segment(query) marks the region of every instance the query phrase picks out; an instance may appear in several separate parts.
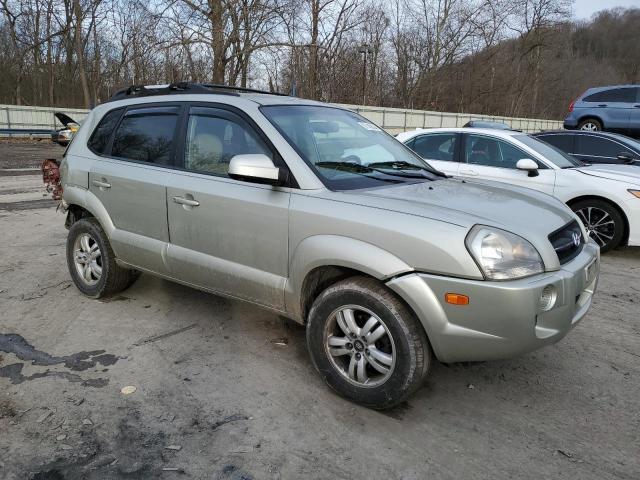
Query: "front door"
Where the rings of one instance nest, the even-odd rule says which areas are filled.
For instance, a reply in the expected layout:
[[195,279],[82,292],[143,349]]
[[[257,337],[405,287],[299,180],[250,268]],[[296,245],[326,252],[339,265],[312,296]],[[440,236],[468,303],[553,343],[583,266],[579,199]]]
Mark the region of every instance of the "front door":
[[516,165],[518,160],[531,157],[531,155],[505,141],[490,136],[479,134],[465,134],[464,143],[463,158],[457,173],[462,177],[484,179],[507,183],[537,190],[552,195],[554,190],[555,178],[555,171],[537,161],[539,168],[537,176],[530,176],[527,171],[517,170]]
[[229,162],[234,155],[252,153],[264,153],[276,161],[274,152],[252,126],[237,114],[223,109],[191,106],[185,128],[182,170],[171,173],[167,190],[167,201],[170,242],[168,252],[168,261],[174,277],[195,285],[278,309],[284,308],[284,287],[288,272],[288,214],[290,194],[287,188],[275,187],[234,180],[227,176]]

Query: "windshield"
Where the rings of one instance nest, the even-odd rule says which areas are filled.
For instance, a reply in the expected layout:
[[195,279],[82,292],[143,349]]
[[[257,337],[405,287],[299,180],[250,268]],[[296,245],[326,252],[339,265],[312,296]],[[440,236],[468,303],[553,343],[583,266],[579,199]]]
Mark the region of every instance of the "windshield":
[[560,168],[572,168],[582,166],[582,163],[572,157],[564,152],[549,144],[540,140],[534,138],[527,135],[518,135],[513,138],[515,138],[529,147]]
[[297,105],[295,106],[264,106],[260,109],[305,161],[309,164],[327,187],[333,190],[343,190],[372,187],[402,183],[431,181],[443,176],[401,143],[367,120],[357,114],[344,110],[330,107]]

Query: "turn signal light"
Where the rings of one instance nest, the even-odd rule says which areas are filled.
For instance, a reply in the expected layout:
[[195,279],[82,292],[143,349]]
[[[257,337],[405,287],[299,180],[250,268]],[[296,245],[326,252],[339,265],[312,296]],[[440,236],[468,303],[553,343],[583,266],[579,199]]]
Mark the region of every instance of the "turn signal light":
[[461,294],[453,293],[446,293],[445,296],[445,301],[450,304],[457,305],[468,305],[469,303],[469,297],[465,295]]
[[635,190],[629,189],[628,192],[635,196],[635,197],[640,198],[640,190]]

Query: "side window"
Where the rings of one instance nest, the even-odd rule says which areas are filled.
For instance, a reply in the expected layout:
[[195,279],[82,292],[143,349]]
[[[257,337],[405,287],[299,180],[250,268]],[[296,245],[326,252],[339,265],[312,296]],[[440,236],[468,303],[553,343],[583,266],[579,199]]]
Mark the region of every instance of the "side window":
[[457,134],[437,134],[432,135],[424,135],[416,137],[412,148],[415,152],[423,158],[429,160],[455,161],[455,153],[456,143],[458,138]]
[[535,137],[567,153],[574,153],[574,138],[572,135],[556,134],[551,134],[547,135],[542,135]]
[[272,153],[259,137],[253,131],[241,124],[226,118],[196,114],[190,114],[188,123],[184,165],[186,169],[200,172],[226,176],[227,174],[230,160],[236,155],[262,153],[272,158]]
[[588,156],[601,157],[616,158],[618,154],[629,150],[622,145],[608,139],[598,137],[589,135],[580,135],[578,139],[578,151],[580,155]]
[[89,149],[95,153],[101,155],[108,153],[106,150],[107,148],[112,134],[122,113],[123,109],[117,109],[109,112],[102,118],[89,139],[88,144]]
[[[529,158],[532,156],[507,142],[492,138],[476,135],[467,135],[465,149],[465,159],[466,163],[493,167],[515,169],[518,161],[524,158]],[[537,162],[541,169],[547,168]]]
[[617,88],[595,93],[584,98],[583,101],[588,102],[616,102],[631,103],[635,102],[637,93],[635,88],[629,87],[627,88]]
[[118,127],[115,134],[111,155],[115,157],[131,160],[141,161],[163,165],[170,165],[172,161],[172,153],[175,133],[178,117],[178,107],[161,107],[157,108],[144,108],[128,111]]

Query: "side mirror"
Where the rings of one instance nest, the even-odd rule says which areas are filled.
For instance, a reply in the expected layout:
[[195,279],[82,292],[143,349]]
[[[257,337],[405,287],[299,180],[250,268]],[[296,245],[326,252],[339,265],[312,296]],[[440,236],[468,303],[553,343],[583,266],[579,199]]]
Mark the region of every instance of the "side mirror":
[[634,160],[633,156],[628,152],[622,152],[617,155],[617,159],[622,161],[626,163],[632,163]]
[[229,164],[228,175],[233,179],[256,183],[274,185],[282,185],[286,180],[286,172],[276,167],[271,159],[264,154],[243,154],[232,157]]
[[539,175],[538,170],[538,165],[535,161],[531,159],[526,158],[517,161],[516,168],[519,170],[527,171],[529,177],[534,177]]

